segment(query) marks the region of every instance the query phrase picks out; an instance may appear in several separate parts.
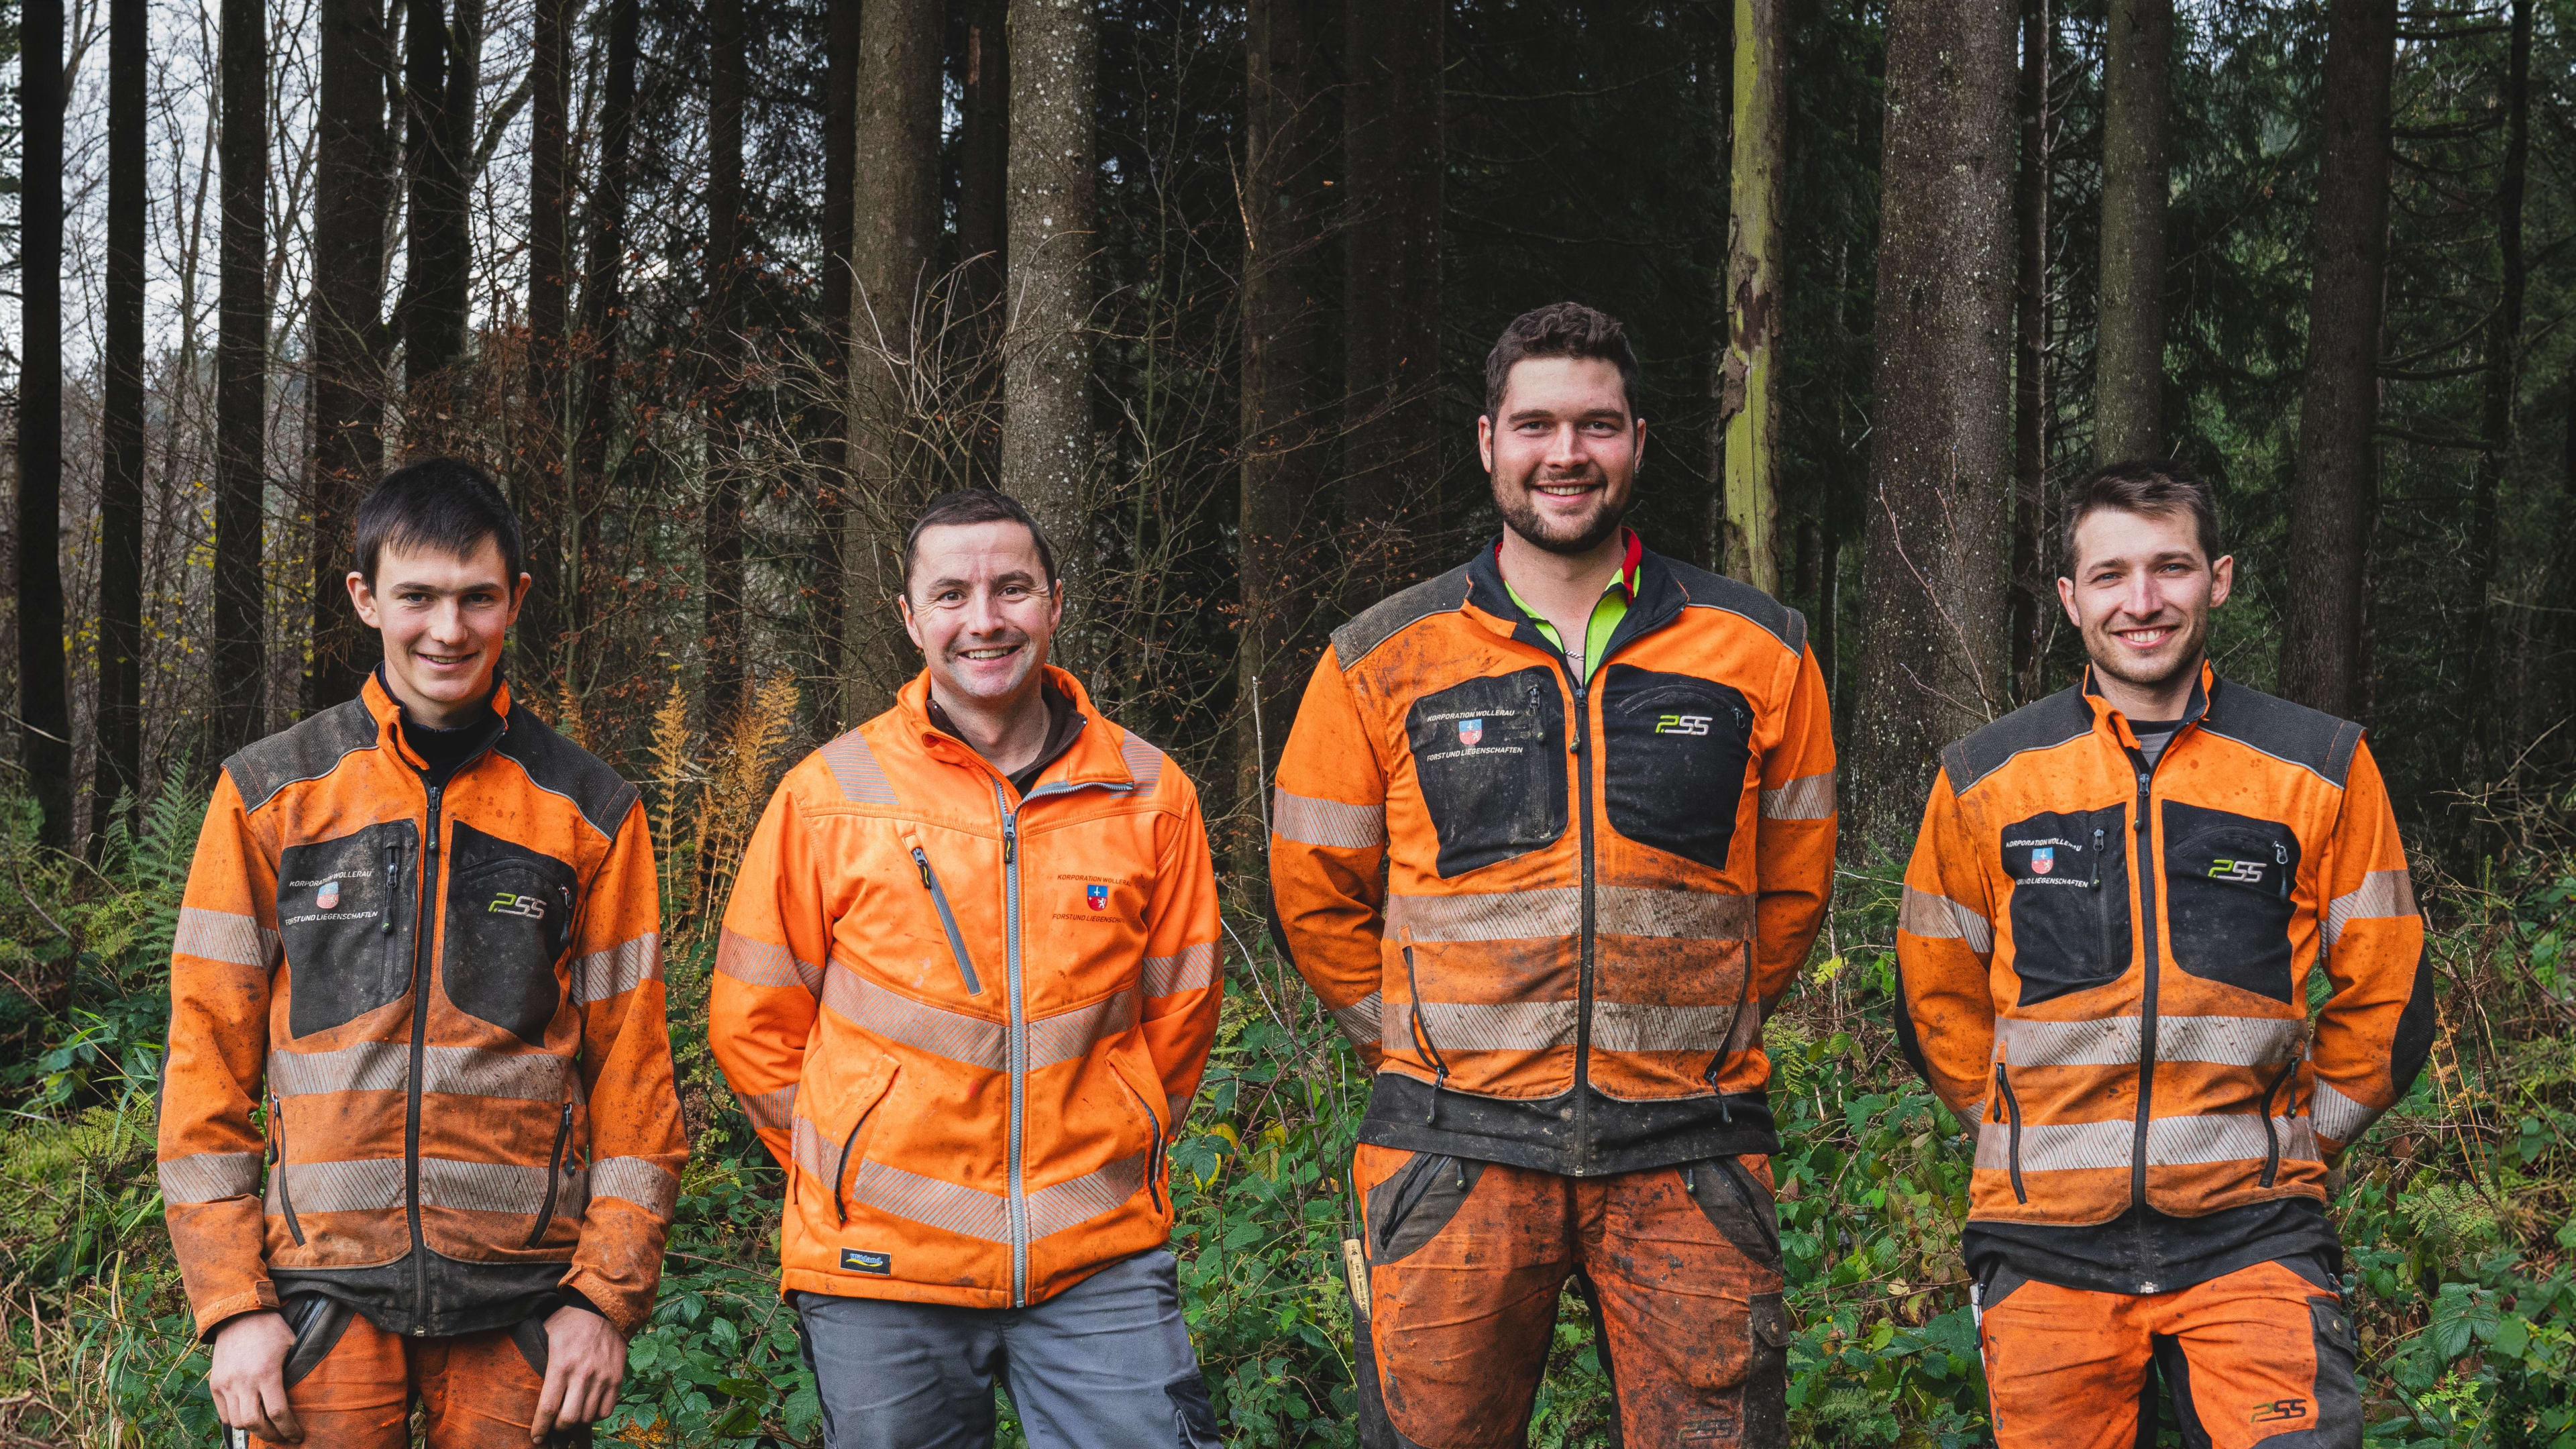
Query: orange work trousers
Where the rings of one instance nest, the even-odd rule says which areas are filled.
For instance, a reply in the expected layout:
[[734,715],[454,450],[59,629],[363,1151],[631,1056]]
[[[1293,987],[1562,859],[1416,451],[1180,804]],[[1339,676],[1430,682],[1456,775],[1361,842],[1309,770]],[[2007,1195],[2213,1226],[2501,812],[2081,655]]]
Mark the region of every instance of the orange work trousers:
[[[337,1339],[288,1389],[288,1401],[307,1435],[300,1449],[408,1449],[411,1411],[416,1402],[424,1410],[427,1449],[530,1449],[529,1430],[541,1396],[543,1377],[507,1327],[453,1337],[405,1338],[385,1331],[352,1312],[337,1329]],[[550,1446],[589,1445],[592,1436],[586,1428],[550,1437]],[[250,1441],[262,1449],[291,1449],[256,1436]]]
[[1592,1310],[1600,1353],[1615,1390],[1613,1445],[1767,1449],[1784,1444],[1787,1320],[1768,1158],[1758,1156],[1718,1159],[1599,1178],[1574,1178],[1525,1168],[1361,1144],[1352,1174],[1362,1201],[1370,1312],[1360,1349],[1362,1441],[1370,1449],[1516,1449],[1524,1443],[1563,1290],[1570,1277]]
[[2131,1449],[2156,1442],[2151,1362],[2165,1382],[2189,1449],[2237,1449],[2270,1442],[2277,1449],[2358,1449],[2363,1442],[2352,1325],[2337,1295],[2279,1262],[2257,1264],[2180,1291],[2151,1295],[2102,1294],[2023,1280],[1983,1306],[1980,1333],[1997,1449]]

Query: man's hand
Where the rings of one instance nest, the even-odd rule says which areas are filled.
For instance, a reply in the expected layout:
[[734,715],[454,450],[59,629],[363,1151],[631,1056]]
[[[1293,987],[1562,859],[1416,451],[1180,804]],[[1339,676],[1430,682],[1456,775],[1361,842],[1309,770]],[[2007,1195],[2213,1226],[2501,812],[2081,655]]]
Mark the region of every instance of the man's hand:
[[548,1337],[548,1362],[539,1404],[530,1431],[531,1443],[543,1443],[549,1434],[604,1418],[615,1406],[627,1361],[627,1344],[605,1317],[585,1309],[567,1306],[548,1316],[545,1326]]
[[301,1443],[306,1436],[289,1404],[282,1370],[294,1344],[294,1332],[278,1311],[260,1311],[236,1317],[220,1326],[214,1345],[208,1384],[219,1415],[225,1426],[249,1430],[272,1442]]

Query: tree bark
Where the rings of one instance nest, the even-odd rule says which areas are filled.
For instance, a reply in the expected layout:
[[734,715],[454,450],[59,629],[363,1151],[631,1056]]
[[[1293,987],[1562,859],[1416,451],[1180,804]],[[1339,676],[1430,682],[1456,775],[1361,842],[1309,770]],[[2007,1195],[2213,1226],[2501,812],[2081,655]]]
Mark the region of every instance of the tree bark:
[[213,594],[217,699],[213,753],[220,759],[265,734],[265,581],[266,383],[268,358],[266,13],[264,0],[224,0],[221,42],[221,214]]
[[990,340],[977,372],[973,393],[977,406],[967,476],[984,486],[999,487],[1001,434],[990,407],[1001,386],[1002,300],[1006,286],[1010,89],[1007,0],[964,0],[966,30],[961,70],[963,102],[959,141],[958,240],[964,264],[964,303],[978,319],[978,333]]
[[2506,141],[2496,196],[2500,296],[2488,324],[2483,430],[2487,448],[2478,456],[2473,490],[2464,597],[2475,612],[2465,693],[2471,745],[2470,780],[2496,783],[2512,752],[2502,723],[2507,712],[2499,695],[2498,662],[2511,620],[2491,599],[2497,573],[2500,493],[2504,472],[2513,450],[2520,353],[2527,285],[2524,243],[2524,206],[2529,157],[2529,81],[2533,0],[2511,0],[2508,70],[2505,89]]
[[[1329,0],[1251,0],[1246,16],[1245,258],[1242,290],[1239,511],[1241,626],[1237,652],[1236,799],[1257,800],[1285,740],[1314,653],[1320,573],[1313,508],[1326,478],[1324,317],[1318,267],[1328,235],[1324,185],[1329,139],[1324,111],[1329,85],[1317,47],[1332,19]],[[1258,869],[1259,855],[1248,837],[1233,854],[1242,868]]]
[[407,409],[405,439],[413,450],[445,431],[434,426],[444,388],[442,375],[463,351],[465,262],[463,195],[450,106],[450,35],[444,0],[405,0],[404,165],[408,193],[406,278],[397,311],[402,333]]
[[374,659],[362,642],[344,584],[351,557],[351,518],[357,499],[381,471],[386,339],[382,318],[387,214],[392,197],[391,140],[386,123],[387,91],[392,69],[391,39],[382,0],[325,0],[322,6],[311,312],[314,450],[308,502],[312,520],[311,653],[302,679],[301,710],[308,715],[353,697]]
[[1771,594],[1780,593],[1777,490],[1779,402],[1776,372],[1779,336],[1783,177],[1786,169],[1787,102],[1782,67],[1786,0],[1735,0],[1731,120],[1730,213],[1725,344],[1719,364],[1723,448],[1717,470],[1724,483],[1725,521],[1721,536],[1721,571]]
[[2045,692],[2045,640],[2055,601],[2046,536],[2047,456],[2047,355],[2049,331],[2050,143],[2048,116],[2054,29],[2050,0],[2023,0],[2019,98],[2020,151],[2016,185],[2017,251],[2012,566],[2009,624],[2014,700],[2025,704]]
[[2106,38],[2099,314],[2096,362],[2096,465],[2162,456],[2163,314],[2162,295],[2169,185],[2166,134],[2173,21],[2172,0],[2111,0]]
[[2371,667],[2365,629],[2367,559],[2376,507],[2378,457],[2373,438],[2388,229],[2390,97],[2397,12],[2396,0],[2332,0],[2325,72],[2325,114],[2299,455],[2292,485],[2288,557],[2301,561],[2301,585],[2286,594],[2279,680],[2288,698],[2338,716],[2358,719],[2367,713]]
[[2008,693],[2005,629],[2011,439],[2009,359],[2015,267],[2011,202],[2015,7],[2011,0],[1895,0],[1888,13],[1882,216],[1877,287],[1875,396],[1858,704],[1846,753],[1855,849],[1881,848],[1900,861],[1919,815],[1938,748],[2000,712]]
[[926,289],[939,235],[939,142],[943,7],[935,0],[867,0],[860,15],[860,91],[856,116],[849,414],[848,485],[843,540],[844,722],[852,727],[884,710],[918,658],[898,629],[899,545],[918,493],[904,446],[905,421],[912,413],[914,307]]
[[570,309],[568,236],[570,39],[580,0],[534,0],[531,98],[527,381],[530,421],[523,453],[518,505],[532,586],[517,629],[517,675],[522,689],[542,689],[552,673],[554,650],[564,612],[562,552],[559,529],[565,506],[566,402],[565,375]]
[[848,329],[853,295],[851,259],[855,221],[855,131],[860,79],[860,0],[827,0],[827,101],[822,208],[824,263],[822,298],[823,367],[834,397],[826,436],[819,443],[814,503],[817,523],[807,545],[813,592],[812,620],[816,651],[826,677],[839,678],[843,672],[842,623],[844,606],[840,554],[845,521]]
[[1353,614],[1424,570],[1412,539],[1436,509],[1440,451],[1437,416],[1444,138],[1443,110],[1444,6],[1437,0],[1355,0],[1345,6],[1344,180],[1345,294],[1343,317],[1345,385],[1343,513],[1354,529],[1342,609]]
[[90,850],[94,855],[104,840],[121,794],[140,791],[143,507],[146,463],[143,312],[145,287],[147,14],[143,0],[110,0],[109,17],[108,209],[105,314],[96,713]]
[[710,0],[711,49],[710,64],[707,294],[701,391],[707,411],[706,482],[702,543],[705,583],[704,718],[712,728],[730,715],[740,694],[744,671],[742,481],[739,464],[740,432],[735,414],[741,357],[737,338],[745,324],[740,308],[743,183],[743,113],[746,61],[742,0]]
[[616,398],[623,314],[622,265],[625,247],[634,105],[639,57],[640,0],[611,0],[598,168],[589,200],[589,223],[576,343],[580,358],[581,424],[576,446],[570,514],[564,540],[564,569],[567,627],[559,652],[567,686],[577,684],[576,662],[593,612],[585,591],[585,572],[594,546],[610,468],[609,447],[616,424]]
[[72,759],[63,627],[64,611],[60,562],[62,177],[64,150],[63,14],[57,0],[33,0],[21,9],[21,310],[23,331],[18,406],[17,576],[20,762],[42,812],[39,841],[55,848],[68,848],[73,830]]

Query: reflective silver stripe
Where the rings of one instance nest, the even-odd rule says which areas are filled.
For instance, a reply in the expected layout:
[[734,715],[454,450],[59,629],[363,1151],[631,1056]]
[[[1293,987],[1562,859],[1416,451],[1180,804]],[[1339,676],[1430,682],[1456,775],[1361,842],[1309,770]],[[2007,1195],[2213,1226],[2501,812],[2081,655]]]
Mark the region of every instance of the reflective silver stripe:
[[1033,1071],[1084,1056],[1096,1042],[1130,1032],[1137,1020],[1139,995],[1132,989],[1084,1006],[1027,1023],[1027,1071]]
[[1006,1197],[917,1174],[872,1159],[860,1163],[846,1200],[851,1207],[866,1206],[911,1221],[995,1243],[1010,1241],[1009,1203]]
[[1177,955],[1145,958],[1142,970],[1144,995],[1158,998],[1207,987],[1215,982],[1219,973],[1219,947],[1212,941],[1183,947]]
[[172,952],[227,964],[274,969],[281,953],[279,932],[262,927],[255,917],[195,907],[180,908]]
[[405,1042],[367,1041],[329,1052],[271,1051],[267,1062],[266,1079],[269,1091],[279,1097],[362,1091],[403,1091],[409,1087],[409,1046]]
[[793,1116],[793,1107],[797,1097],[799,1084],[791,1083],[785,1087],[766,1093],[748,1095],[736,1092],[738,1102],[747,1117],[758,1127],[769,1130],[785,1130]]
[[1731,941],[1750,940],[1753,931],[1754,899],[1749,895],[1604,886],[1596,889],[1596,933],[1640,937]]
[[1380,1041],[1380,1025],[1383,1008],[1382,994],[1377,991],[1372,991],[1357,1001],[1339,1008],[1330,1008],[1329,1013],[1343,1032],[1355,1045],[1363,1046]]
[[[2124,1016],[2076,1022],[2054,1022],[2005,1017],[1995,1023],[2003,1059],[2018,1067],[2134,1065],[2140,1052],[2140,1022],[2138,1017]],[[2249,1066],[2276,1064],[2295,1056],[2305,1028],[2302,1020],[2216,1016],[2162,1016],[2158,1024],[2158,1059]]]
[[1909,885],[1904,887],[1897,924],[1900,930],[1927,939],[1960,939],[1979,956],[1992,955],[1992,927],[1987,918],[1968,907],[1944,896],[1917,890]]
[[2323,1080],[2316,1081],[2312,1107],[2315,1131],[2320,1135],[2347,1146],[2355,1142],[2379,1115],[2380,1111],[2351,1098]]
[[198,1204],[251,1194],[258,1189],[264,1152],[258,1151],[219,1153],[201,1153],[162,1161],[157,1164],[159,1183],[164,1202],[171,1205]]
[[[476,1048],[431,1046],[423,1048],[424,1092],[556,1102],[569,1095],[570,1058],[543,1052],[503,1053]],[[267,1068],[269,1089],[279,1097],[358,1091],[399,1091],[408,1089],[409,1048],[406,1043],[376,1041],[325,1052],[271,1051]]]
[[758,941],[727,929],[720,932],[716,971],[750,985],[770,987],[800,987],[810,994],[820,995],[824,969],[796,958],[787,946]]
[[949,1059],[999,1072],[1007,1066],[1007,1029],[1004,1023],[950,1011],[921,1002],[881,986],[836,960],[831,963],[824,980],[823,1004],[858,1026],[899,1043]]
[[1157,785],[1165,763],[1164,753],[1132,731],[1122,729],[1120,748],[1121,757],[1135,781],[1135,788],[1140,792],[1153,790]]
[[2310,1120],[2307,1116],[2271,1118],[2272,1138],[2267,1138],[2263,1118],[2250,1115],[2209,1115],[2154,1120],[2150,1125],[2147,1156],[2154,1167],[2265,1159],[2276,1139],[2282,1160],[2320,1160]]
[[[1407,930],[1416,941],[1463,942],[1560,937],[1577,934],[1581,926],[1581,891],[1577,886],[1513,892],[1431,896],[1390,894],[1387,903],[1388,930]],[[1745,895],[1601,886],[1596,889],[1595,924],[1598,934],[1744,941],[1752,934],[1753,898]]]
[[891,785],[860,732],[853,730],[824,745],[818,753],[841,789],[846,802],[892,806],[897,802]]
[[[1573,1045],[1578,1003],[1569,1001],[1485,1004],[1432,1002],[1419,1003],[1422,1030],[1429,1038],[1431,1048],[1442,1055],[1471,1050],[1540,1050]],[[1401,1009],[1383,1014],[1382,1045],[1388,1050],[1414,1053],[1430,1059],[1414,1041],[1414,1010]]]
[[1275,788],[1270,828],[1279,838],[1298,844],[1337,849],[1367,849],[1385,845],[1384,805],[1356,805],[1293,794],[1282,787]]
[[1034,1241],[1074,1227],[1122,1206],[1144,1189],[1147,1166],[1152,1152],[1150,1148],[1067,1181],[1029,1190],[1025,1195],[1030,1238]]
[[1836,813],[1836,775],[1831,770],[1794,779],[1779,788],[1762,791],[1760,797],[1760,817],[1767,820],[1820,820],[1830,818]]
[[838,1144],[825,1144],[822,1140],[819,1127],[810,1118],[799,1115],[793,1118],[791,1124],[791,1159],[819,1181],[829,1185],[838,1175],[827,1168],[826,1150],[837,1153]]
[[1759,1040],[1762,1013],[1757,1003],[1681,1007],[1595,1001],[1591,1041],[1595,1050],[1621,1052],[1710,1052],[1718,1049],[1718,1036],[1732,1028],[1733,1036],[1726,1046],[1728,1052],[1744,1051]]
[[571,974],[572,998],[577,1005],[586,1005],[613,997],[662,976],[662,954],[658,933],[647,933],[607,949],[575,959]]
[[[405,1164],[400,1157],[368,1160],[290,1163],[284,1167],[285,1182],[299,1215],[349,1211],[390,1211],[403,1207],[405,1190]],[[272,1172],[269,1183],[270,1211],[277,1211],[278,1174]],[[425,1190],[429,1159],[423,1159]]]
[[2409,917],[2419,914],[2408,871],[2400,869],[2368,872],[2359,889],[2331,900],[2325,913],[2322,929],[2323,942],[2330,948],[2336,943],[2346,927],[2352,920]]
[[[550,1171],[547,1166],[463,1161],[423,1156],[419,1161],[421,1206],[481,1212],[534,1215],[544,1208]],[[581,1172],[566,1173],[566,1191],[557,1194],[556,1209],[558,1216],[579,1216],[586,1195],[579,1187]],[[307,1207],[300,1176],[291,1182],[299,1212],[320,1210]]]
[[[2265,1159],[2272,1146],[2261,1117],[2238,1114],[2160,1118],[2149,1122],[2148,1161],[2151,1166],[2181,1166]],[[2135,1124],[2127,1118],[2100,1122],[2025,1125],[2020,1133],[2020,1166],[2024,1172],[2123,1169],[2131,1166]],[[2283,1160],[2320,1160],[2308,1117],[2275,1117],[2271,1120]],[[1981,1170],[2006,1171],[2010,1168],[2011,1129],[2008,1123],[1985,1122],[1980,1127],[1975,1164]]]
[[646,1159],[631,1157],[609,1157],[598,1160],[590,1170],[589,1191],[590,1198],[614,1197],[637,1204],[659,1220],[671,1219],[679,1187],[678,1178],[659,1165]]

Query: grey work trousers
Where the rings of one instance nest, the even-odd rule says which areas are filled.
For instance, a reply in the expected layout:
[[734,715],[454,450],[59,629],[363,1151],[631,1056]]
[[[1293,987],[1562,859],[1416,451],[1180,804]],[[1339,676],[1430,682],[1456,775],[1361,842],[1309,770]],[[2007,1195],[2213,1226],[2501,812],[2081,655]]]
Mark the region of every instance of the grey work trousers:
[[792,1303],[799,1313],[808,1364],[816,1373],[828,1449],[990,1449],[996,1431],[995,1380],[1002,1381],[1033,1449],[1219,1449],[1212,1408],[1180,1310],[1175,1259],[1159,1248],[1112,1264],[1052,1299],[1022,1309],[985,1309],[796,1292]]

